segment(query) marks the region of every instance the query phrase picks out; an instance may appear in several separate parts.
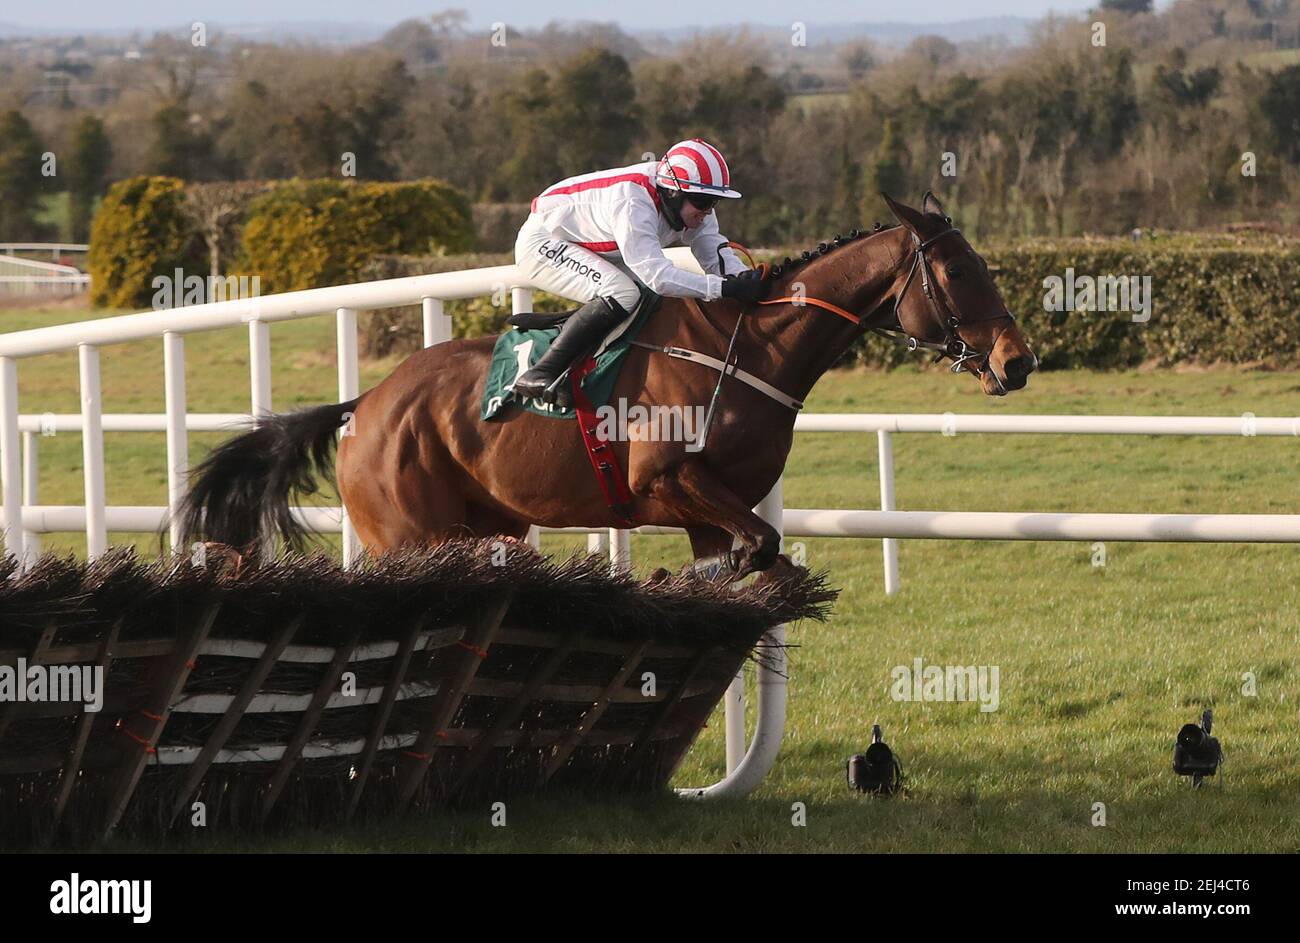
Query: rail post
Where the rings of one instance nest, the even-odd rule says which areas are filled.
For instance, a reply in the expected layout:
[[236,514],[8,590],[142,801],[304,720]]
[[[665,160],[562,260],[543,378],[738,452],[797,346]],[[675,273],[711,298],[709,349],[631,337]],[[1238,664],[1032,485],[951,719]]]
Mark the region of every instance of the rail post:
[[102,425],[102,397],[99,354],[98,348],[92,345],[78,345],[83,446],[84,492],[86,523],[87,556],[91,558],[101,555],[107,547],[104,451],[104,441]]
[[23,529],[22,515],[21,464],[18,406],[17,363],[14,358],[4,357],[0,359],[0,489],[3,493],[5,552],[17,559],[21,568],[25,568],[27,561],[21,541]]
[[609,547],[611,572],[616,574],[630,570],[632,566],[630,544],[630,531],[617,529],[609,529]]
[[[336,312],[336,336],[339,402],[347,402],[359,397],[359,375],[357,333],[357,310],[349,308],[338,308]],[[344,568],[349,568],[360,554],[361,547],[345,508],[341,507],[342,525],[342,555]],[[341,429],[340,438],[354,433],[355,428],[354,417],[349,416]]]
[[429,297],[421,298],[424,348],[448,341],[452,339],[452,329],[451,318],[444,313],[444,302],[440,299]]
[[249,327],[250,361],[250,391],[251,413],[257,420],[272,413],[271,365],[269,324],[257,318],[253,318],[248,321]]
[[[23,479],[22,484],[22,507],[35,507],[39,505],[38,489],[39,479],[39,458],[38,433],[25,430],[22,434]],[[22,546],[26,561],[30,564],[39,557],[41,549],[41,538],[39,533],[29,530],[24,527],[22,531]]]
[[188,452],[187,401],[183,335],[168,331],[163,336],[166,436],[169,532],[171,549],[176,554],[184,553],[182,529],[179,511],[187,492]]
[[[878,430],[878,446],[881,511],[895,511],[894,466],[892,439],[892,433],[886,430]],[[882,539],[885,593],[890,596],[897,594],[899,587],[898,544],[895,538],[886,537]]]
[[[250,359],[250,411],[256,422],[272,413],[272,392],[269,324],[255,316],[248,319]],[[262,553],[268,558],[275,557],[277,541],[274,533],[264,533],[260,541]]]

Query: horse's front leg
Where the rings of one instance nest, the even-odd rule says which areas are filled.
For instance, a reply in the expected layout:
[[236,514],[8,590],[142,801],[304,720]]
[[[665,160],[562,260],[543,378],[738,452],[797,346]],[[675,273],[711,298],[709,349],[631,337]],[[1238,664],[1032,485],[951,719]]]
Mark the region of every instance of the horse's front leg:
[[780,537],[778,531],[756,514],[701,461],[688,459],[651,479],[645,489],[648,494],[673,510],[686,525],[703,524],[720,528],[741,541],[734,579],[740,579],[752,572],[766,570],[776,562],[779,553]]

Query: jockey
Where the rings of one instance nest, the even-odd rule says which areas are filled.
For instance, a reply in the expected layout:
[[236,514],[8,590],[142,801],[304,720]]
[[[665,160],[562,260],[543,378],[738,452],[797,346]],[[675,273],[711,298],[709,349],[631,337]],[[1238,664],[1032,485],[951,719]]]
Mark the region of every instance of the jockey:
[[[550,187],[532,201],[532,212],[518,234],[515,251],[517,265],[537,287],[584,304],[565,320],[560,334],[538,362],[513,382],[516,398],[541,398],[554,403],[557,394],[547,389],[563,372],[633,311],[644,285],[660,295],[713,300],[721,296],[753,304],[767,291],[758,271],[748,269],[727,246],[712,210],[719,200],[742,196],[730,187],[729,169],[719,150],[697,138],[675,144],[662,159],[567,178]],[[679,241],[690,248],[705,275],[677,268],[665,256],[663,248]]]

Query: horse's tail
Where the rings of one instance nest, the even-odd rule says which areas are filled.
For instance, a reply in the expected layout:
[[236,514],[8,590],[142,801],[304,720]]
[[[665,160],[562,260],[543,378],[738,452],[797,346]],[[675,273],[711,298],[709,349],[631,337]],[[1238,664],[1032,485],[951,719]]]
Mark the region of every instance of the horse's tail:
[[189,492],[179,512],[185,541],[212,540],[257,556],[263,537],[278,533],[289,547],[302,550],[308,531],[290,512],[290,497],[316,492],[318,475],[332,480],[332,463],[337,431],[359,402],[359,398],[350,402],[314,407],[260,418],[255,428],[216,447],[190,474]]

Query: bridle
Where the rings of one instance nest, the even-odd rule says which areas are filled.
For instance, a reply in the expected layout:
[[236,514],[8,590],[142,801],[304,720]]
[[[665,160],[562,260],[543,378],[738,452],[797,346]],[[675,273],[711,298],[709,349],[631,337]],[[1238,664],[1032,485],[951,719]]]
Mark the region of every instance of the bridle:
[[[926,251],[943,237],[961,232],[952,226],[924,241],[912,232],[914,248],[912,265],[902,287],[895,299],[895,316],[919,270],[921,274],[921,285],[934,319],[946,336],[943,343],[922,340],[909,334],[898,318],[898,329],[871,327],[873,332],[905,346],[911,351],[922,349],[936,351],[936,361],[946,357],[952,359],[951,372],[958,373],[968,361],[979,360],[978,374],[990,373],[1004,394],[1005,386],[987,361],[1006,327],[998,332],[988,350],[981,352],[964,342],[956,332],[964,325],[1006,319],[1009,327],[1016,320],[1010,312],[979,318],[962,319],[957,317],[948,299],[941,299],[935,288],[937,284]],[[663,346],[632,340],[629,344],[700,364],[718,371],[718,378],[698,442],[699,448],[703,448],[712,420],[724,377],[732,376],[794,411],[802,409],[803,403],[740,368],[733,355],[744,313],[743,309],[732,331],[725,358],[721,360],[699,352],[670,345]],[[832,303],[814,297],[803,295],[760,300],[759,305],[793,304],[797,307],[820,307],[861,327],[862,317]],[[754,267],[753,257],[744,246],[734,242],[726,242],[717,247],[719,270],[726,271],[721,250],[727,246],[741,251]],[[759,263],[756,267],[767,277],[767,263]],[[699,316],[708,320],[701,310],[697,309]]]
[[[895,300],[896,315],[917,272],[921,273],[921,285],[933,318],[945,335],[943,343],[925,341],[908,334],[898,317],[899,329],[871,328],[874,333],[906,346],[910,352],[920,349],[936,351],[936,361],[945,357],[952,359],[951,372],[958,373],[968,361],[979,360],[979,373],[989,372],[988,358],[1005,328],[998,332],[988,350],[982,352],[968,345],[957,332],[960,327],[971,324],[1007,319],[1009,327],[1015,320],[1010,311],[981,318],[958,318],[947,298],[940,299],[940,293],[935,291],[936,281],[926,251],[942,238],[953,234],[960,235],[960,229],[951,227],[923,241],[913,233],[913,262],[905,281]],[[992,371],[994,379],[1000,384],[996,371]]]
[[[1001,388],[1006,392],[996,372],[990,369],[988,360],[1005,327],[994,338],[987,351],[980,351],[967,344],[957,333],[962,326],[996,320],[1006,319],[1009,327],[1016,320],[1009,311],[981,318],[958,318],[947,298],[941,299],[935,288],[937,283],[926,251],[944,237],[960,233],[959,228],[950,227],[924,241],[912,232],[914,249],[912,264],[902,287],[895,299],[895,313],[899,328],[871,327],[871,331],[894,342],[906,346],[909,351],[928,350],[936,352],[936,362],[946,357],[952,360],[950,371],[957,374],[971,360],[979,361],[977,373],[990,373]],[[943,342],[925,341],[908,333],[896,314],[919,270],[921,276],[920,281],[933,319],[946,336]],[[787,296],[759,301],[760,305],[789,304],[818,307],[860,325],[861,317],[827,301],[807,296]],[[732,247],[750,254],[737,243],[726,243]],[[766,270],[766,263],[761,263],[759,267]],[[721,267],[721,245],[718,250]]]

